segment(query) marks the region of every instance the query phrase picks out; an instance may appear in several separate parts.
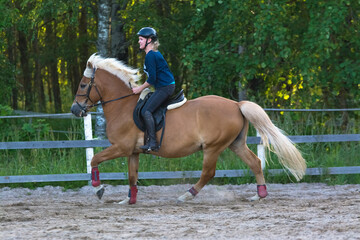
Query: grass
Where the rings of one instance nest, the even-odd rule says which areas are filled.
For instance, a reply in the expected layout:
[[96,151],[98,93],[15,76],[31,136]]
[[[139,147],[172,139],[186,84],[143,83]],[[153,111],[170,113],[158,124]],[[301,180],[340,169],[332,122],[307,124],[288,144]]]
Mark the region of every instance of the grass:
[[[86,173],[85,149],[80,148],[68,148],[64,149],[38,149],[16,150],[0,150],[0,176],[19,175]],[[69,140],[75,140],[84,139],[82,121],[65,119],[36,120],[10,119],[0,120],[2,127],[0,135],[3,142],[22,141]],[[350,117],[345,126],[341,122],[341,118],[336,118],[334,113],[313,113],[287,112],[282,114],[273,112],[269,114],[274,123],[290,135],[311,135],[355,133],[359,132],[359,116],[354,113]],[[297,145],[307,162],[308,168],[323,167],[321,168],[348,166],[359,166],[359,156],[360,148],[358,142],[340,142],[338,143],[305,143]],[[202,152],[197,152],[187,157],[176,159],[169,159],[148,155],[141,155],[139,171],[143,172],[156,171],[193,171],[202,169]],[[323,182],[329,184],[337,184],[360,183],[360,174],[346,175],[333,175],[326,174],[319,176],[305,176],[302,182]],[[218,159],[217,168],[222,170],[243,169],[249,169],[231,150],[225,150]],[[99,167],[101,172],[122,172],[127,173],[127,158],[120,158],[102,163]],[[27,187],[34,187],[46,185],[56,185],[68,188],[76,188],[87,184],[87,182],[58,182],[54,183],[40,183],[10,184],[9,186],[16,187],[20,186]],[[255,183],[255,178],[250,175],[239,178],[218,178],[211,180],[211,184],[232,184]],[[139,180],[140,185],[187,183],[194,183],[198,179],[173,179],[169,180]],[[265,170],[266,182],[281,183],[296,182],[293,178],[286,175],[270,176]],[[282,168],[273,152],[266,159],[271,159],[266,169],[278,169]],[[50,130],[63,130],[68,129],[69,133],[55,133]],[[127,184],[127,181],[108,181],[112,184]],[[255,136],[255,131],[252,126],[249,131],[249,136]],[[249,145],[250,149],[256,153],[256,145]],[[103,148],[95,148],[95,153],[100,152]]]

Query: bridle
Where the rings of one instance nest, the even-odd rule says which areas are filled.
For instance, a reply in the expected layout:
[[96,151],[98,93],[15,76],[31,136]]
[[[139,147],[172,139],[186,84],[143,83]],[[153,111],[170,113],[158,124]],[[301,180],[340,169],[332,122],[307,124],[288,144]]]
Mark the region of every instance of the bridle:
[[[134,93],[127,95],[114,99],[106,101],[104,101],[102,100],[102,96],[100,92],[97,87],[96,83],[94,82],[95,78],[95,75],[96,69],[94,66],[93,71],[86,94],[76,94],[76,97],[86,97],[86,99],[83,107],[75,98],[75,102],[81,110],[83,116],[88,110],[89,109],[96,106],[103,105],[107,103],[123,99],[128,97],[134,95]],[[91,100],[90,95],[91,90],[94,85],[94,87],[95,89],[100,98],[99,103],[93,103],[95,102]],[[87,105],[87,103],[89,100],[92,104],[91,105]],[[130,87],[131,88],[132,88],[131,83],[129,83]]]

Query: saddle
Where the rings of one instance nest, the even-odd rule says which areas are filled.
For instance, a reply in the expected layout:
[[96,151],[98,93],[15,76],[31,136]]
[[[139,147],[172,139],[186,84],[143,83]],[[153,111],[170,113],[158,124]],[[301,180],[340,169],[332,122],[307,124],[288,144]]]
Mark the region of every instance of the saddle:
[[[181,107],[188,100],[184,97],[183,88],[181,91],[174,95],[168,98],[153,114],[155,125],[155,131],[159,131],[162,127],[164,132],[165,122],[165,117],[167,110],[169,110]],[[141,131],[146,132],[146,129],[145,124],[141,115],[141,111],[147,101],[153,93],[149,90],[151,89],[146,89],[141,92],[137,105],[134,110],[133,115],[133,119],[136,125]],[[161,142],[160,140],[160,144],[161,146]]]

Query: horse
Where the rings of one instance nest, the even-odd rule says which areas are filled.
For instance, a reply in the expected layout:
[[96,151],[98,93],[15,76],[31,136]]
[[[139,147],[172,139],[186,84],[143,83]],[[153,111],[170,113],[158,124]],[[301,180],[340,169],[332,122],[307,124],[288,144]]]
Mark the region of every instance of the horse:
[[[305,175],[306,163],[300,152],[283,131],[274,125],[262,107],[252,101],[236,101],[213,95],[208,95],[187,101],[183,106],[172,110],[168,110],[166,114],[166,127],[163,133],[163,142],[158,152],[151,152],[151,154],[166,158],[177,158],[184,157],[199,151],[203,151],[203,165],[200,180],[176,200],[181,203],[192,200],[214,176],[218,157],[224,150],[228,148],[244,161],[255,176],[257,185],[256,194],[251,200],[258,200],[266,197],[268,193],[261,165],[261,161],[248,147],[246,143],[247,135],[250,122],[260,134],[262,144],[269,150],[275,152],[281,165],[293,175],[298,182]],[[138,69],[133,68],[113,58],[105,58],[93,53],[88,60],[73,103],[70,110],[76,117],[84,117],[92,107],[101,104],[107,124],[106,131],[108,139],[111,144],[108,148],[94,155],[91,161],[92,170],[91,174],[92,184],[100,198],[105,191],[99,177],[99,164],[105,161],[121,157],[127,157],[128,163],[128,175],[129,189],[128,196],[120,203],[131,204],[136,204],[138,190],[137,185],[138,178],[139,156],[144,151],[139,148],[144,144],[144,133],[135,124],[133,118],[133,112],[139,98],[138,94],[132,94],[132,88],[141,77],[138,73]],[[157,138],[160,139],[161,131],[157,131]]]

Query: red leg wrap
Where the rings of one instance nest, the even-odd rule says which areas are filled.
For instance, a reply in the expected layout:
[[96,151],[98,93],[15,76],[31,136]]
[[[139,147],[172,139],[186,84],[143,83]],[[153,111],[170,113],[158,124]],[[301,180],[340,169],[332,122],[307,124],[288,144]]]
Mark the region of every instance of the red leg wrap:
[[99,186],[101,182],[100,183],[99,172],[98,167],[93,167],[92,170],[91,174],[92,184],[93,187],[97,187]]
[[189,192],[195,197],[198,193],[198,192],[193,186],[190,190],[189,188]]
[[257,191],[258,195],[260,198],[264,198],[268,195],[266,185],[257,185]]
[[130,192],[130,197],[129,204],[135,204],[137,199],[137,194],[138,190],[136,185],[132,186],[131,185]]

